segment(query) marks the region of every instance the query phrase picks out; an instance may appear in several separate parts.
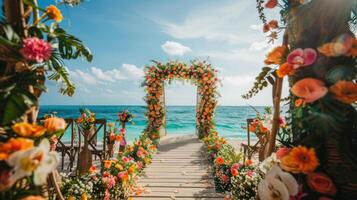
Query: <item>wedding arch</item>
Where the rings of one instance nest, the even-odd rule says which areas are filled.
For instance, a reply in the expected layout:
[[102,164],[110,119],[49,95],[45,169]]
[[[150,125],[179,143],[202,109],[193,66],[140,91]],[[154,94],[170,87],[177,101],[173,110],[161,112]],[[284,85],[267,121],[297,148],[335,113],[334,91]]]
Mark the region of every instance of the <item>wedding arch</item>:
[[145,132],[153,141],[157,142],[162,134],[162,129],[165,124],[165,104],[164,87],[165,81],[171,82],[175,80],[189,81],[197,86],[197,92],[196,121],[196,131],[199,138],[202,138],[210,133],[214,126],[214,121],[213,121],[215,109],[217,104],[217,99],[219,96],[217,89],[218,84],[217,71],[208,63],[204,61],[199,61],[195,60],[190,62],[189,64],[176,61],[171,61],[164,63],[153,61],[153,65],[145,67],[145,78],[143,85],[147,93],[145,100],[148,106],[146,115],[148,120],[148,124]]

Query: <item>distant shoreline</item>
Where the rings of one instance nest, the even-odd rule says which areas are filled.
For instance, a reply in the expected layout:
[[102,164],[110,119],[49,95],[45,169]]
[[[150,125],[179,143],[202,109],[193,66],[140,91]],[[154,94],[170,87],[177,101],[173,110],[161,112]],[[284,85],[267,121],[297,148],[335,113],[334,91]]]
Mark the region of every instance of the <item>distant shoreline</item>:
[[[117,104],[117,105],[112,104],[104,105],[103,104],[99,105],[94,105],[96,104],[91,105],[87,104],[89,105],[72,104],[74,105],[66,104],[61,105],[51,104],[47,104],[43,105],[39,105],[42,106],[123,106],[132,107],[136,107],[140,106],[145,107],[148,105],[127,105],[123,104],[121,105]],[[219,105],[216,107],[250,107],[250,105]],[[165,106],[176,107],[193,107],[197,105],[167,105]],[[272,105],[253,105],[253,107],[267,107]]]

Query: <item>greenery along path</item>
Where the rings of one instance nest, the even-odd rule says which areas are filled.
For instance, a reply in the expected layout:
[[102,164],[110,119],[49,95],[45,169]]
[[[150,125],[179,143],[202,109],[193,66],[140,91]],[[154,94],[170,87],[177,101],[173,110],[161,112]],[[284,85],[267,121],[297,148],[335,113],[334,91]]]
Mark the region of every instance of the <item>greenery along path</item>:
[[139,179],[139,185],[144,187],[144,192],[139,195],[132,195],[133,199],[141,200],[142,199],[148,200],[179,199],[183,200],[196,199],[201,199],[214,200],[223,199],[223,195],[216,193],[215,191],[213,179],[211,173],[210,163],[206,159],[206,153],[201,150],[202,144],[197,138],[197,136],[189,135],[187,136],[177,136],[165,138],[160,144],[158,148],[160,152],[156,155],[154,157],[151,164],[145,170],[145,175]]

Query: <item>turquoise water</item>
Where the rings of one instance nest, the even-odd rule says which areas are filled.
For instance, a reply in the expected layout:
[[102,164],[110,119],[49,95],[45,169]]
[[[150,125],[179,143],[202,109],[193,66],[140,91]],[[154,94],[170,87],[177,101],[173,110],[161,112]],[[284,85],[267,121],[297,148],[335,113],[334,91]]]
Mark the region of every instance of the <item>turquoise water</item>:
[[[111,122],[115,122],[117,118],[117,114],[119,111],[127,109],[136,116],[134,120],[135,125],[127,124],[127,140],[132,141],[139,136],[146,126],[146,119],[144,115],[146,108],[145,106],[63,106],[45,105],[40,107],[40,117],[47,113],[56,112],[58,117],[67,118],[77,118],[79,115],[79,108],[87,108],[96,113],[96,118],[104,118]],[[246,131],[241,127],[246,126],[246,119],[249,118],[254,117],[256,113],[251,107],[245,106],[221,106],[217,108],[215,115],[215,121],[217,129],[221,135],[229,139],[242,139],[246,137]],[[167,134],[191,134],[195,133],[195,106],[167,106]],[[67,141],[70,137],[69,132],[66,132],[64,138]],[[255,107],[258,111],[262,112],[264,111],[264,107]]]

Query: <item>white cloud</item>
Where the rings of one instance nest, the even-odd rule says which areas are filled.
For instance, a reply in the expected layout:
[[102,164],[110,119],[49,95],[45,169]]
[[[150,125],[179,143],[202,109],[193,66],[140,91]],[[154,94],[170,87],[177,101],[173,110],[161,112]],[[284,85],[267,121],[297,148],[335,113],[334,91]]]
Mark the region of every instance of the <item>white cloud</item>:
[[136,65],[128,64],[123,64],[122,67],[124,72],[127,76],[129,78],[140,78],[144,76],[144,73],[142,68],[138,68]]
[[[130,64],[123,64],[121,68],[117,68],[106,70],[96,67],[90,67],[90,71],[86,71],[78,69],[73,70],[68,70],[73,81],[75,83],[85,92],[89,92],[93,85],[110,93],[111,93],[110,89],[106,86],[112,85],[120,81],[127,80],[134,80],[136,81],[141,78],[144,74],[143,69],[137,67],[137,66]],[[104,84],[106,88],[102,88]]]
[[240,1],[234,1],[233,3],[225,4],[218,3],[205,5],[202,5],[198,8],[191,10],[182,23],[178,23],[167,21],[166,19],[156,20],[162,27],[164,32],[175,38],[184,39],[190,39],[203,38],[209,40],[215,40],[227,42],[231,44],[244,43],[248,43],[255,39],[254,35],[248,34],[244,30],[249,27],[249,24],[245,24],[246,22],[242,20],[244,10],[245,11],[255,3],[250,0],[242,0]]
[[248,75],[233,75],[229,76],[224,76],[223,79],[223,86],[227,85],[230,86],[241,86],[239,87],[250,85],[255,80],[254,76]]
[[163,51],[169,55],[177,55],[181,56],[187,53],[192,51],[190,47],[185,46],[179,43],[171,41],[166,41],[161,47]]
[[92,74],[98,79],[104,81],[114,82],[116,81],[112,78],[110,73],[108,72],[110,71],[104,72],[100,69],[95,67],[92,67],[91,70]]

